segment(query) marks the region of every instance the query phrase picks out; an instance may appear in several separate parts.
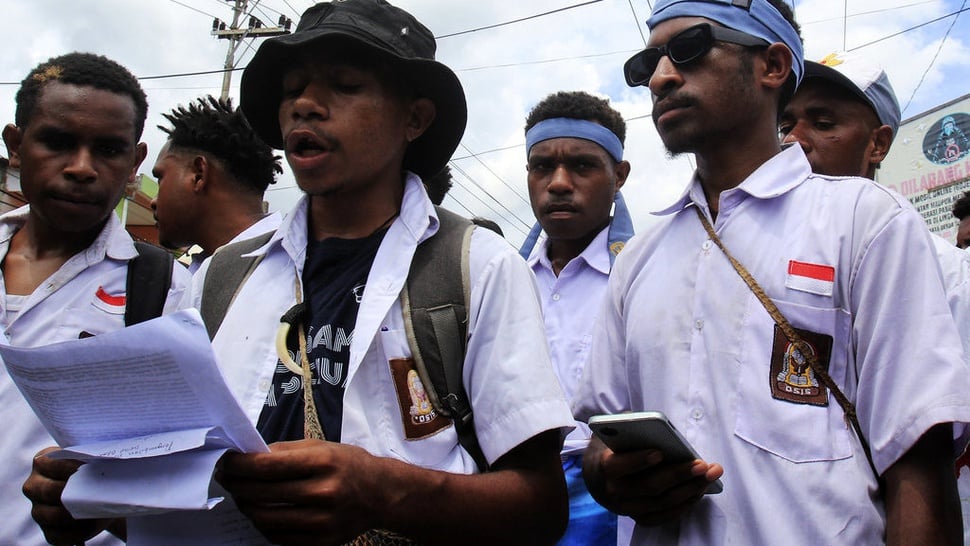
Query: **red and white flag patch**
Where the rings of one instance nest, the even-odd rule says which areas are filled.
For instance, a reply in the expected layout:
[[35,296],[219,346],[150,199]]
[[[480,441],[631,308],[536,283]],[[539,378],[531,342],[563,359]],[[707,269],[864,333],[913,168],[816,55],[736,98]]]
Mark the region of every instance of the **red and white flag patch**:
[[94,298],[91,303],[97,308],[110,314],[119,315],[125,313],[126,301],[126,294],[115,295],[108,293],[103,286],[99,286]]
[[120,295],[111,295],[104,290],[103,286],[100,285],[96,293],[96,297],[103,302],[109,305],[116,306],[124,306],[126,302],[126,297],[124,294]]
[[835,270],[834,266],[789,260],[787,275],[785,286],[791,289],[826,296],[831,296],[834,290]]

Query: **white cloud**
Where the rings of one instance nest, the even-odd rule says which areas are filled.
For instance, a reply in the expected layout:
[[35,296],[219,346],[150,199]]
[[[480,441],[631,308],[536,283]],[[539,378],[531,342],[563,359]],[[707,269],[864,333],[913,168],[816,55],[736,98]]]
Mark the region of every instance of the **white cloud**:
[[[629,120],[628,129],[626,155],[634,166],[625,193],[639,227],[651,221],[647,212],[664,207],[678,197],[692,170],[687,158],[668,160],[650,119],[650,95],[645,88],[628,89],[622,81],[621,68],[625,59],[644,45],[640,30],[648,14],[647,2],[626,0],[608,0],[531,20],[438,40],[438,58],[457,71],[469,99],[469,125],[456,158],[477,154],[454,163],[479,185],[471,185],[460,172],[454,176],[469,189],[457,188],[453,192],[473,213],[499,220],[509,213],[484,194],[491,194],[522,220],[501,222],[515,244],[533,220],[526,202],[523,121],[530,108],[549,93],[561,90],[583,90],[609,97],[613,105]],[[74,50],[92,51],[112,57],[140,76],[219,70],[224,64],[227,42],[210,36],[212,14],[229,21],[231,4],[220,0],[87,0],[83,2],[0,0],[5,22],[5,52],[0,58],[0,82],[19,82],[32,67],[51,56]],[[847,26],[843,35],[844,3],[827,0],[798,0],[796,12],[804,28],[807,57],[813,60],[844,47],[854,48],[952,12],[961,6],[954,0],[849,0]],[[438,36],[513,20],[577,4],[580,0],[532,0],[523,3],[504,0],[391,0],[412,12]],[[902,104],[908,100],[935,53],[951,19],[947,19],[858,50],[886,67]],[[970,65],[967,41],[970,14],[963,14],[958,21],[905,116],[913,115],[968,92],[966,76]],[[144,138],[151,150],[142,170],[147,172],[164,138],[154,125],[165,123],[159,114],[201,95],[220,92],[221,75],[143,80],[151,108]],[[308,8],[313,0],[260,0],[261,18],[270,24],[281,12],[298,21],[295,11]],[[287,209],[298,196],[293,180],[289,173],[267,194],[275,209]],[[0,85],[0,123],[13,121],[15,85]],[[237,98],[240,72],[233,74],[231,94]],[[243,66],[253,54],[247,50],[241,57]],[[465,211],[446,200],[455,211]]]

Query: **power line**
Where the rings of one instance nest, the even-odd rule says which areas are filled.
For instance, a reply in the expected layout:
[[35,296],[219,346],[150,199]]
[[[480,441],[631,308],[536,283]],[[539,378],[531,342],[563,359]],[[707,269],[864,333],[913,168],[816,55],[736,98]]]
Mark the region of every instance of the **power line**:
[[639,32],[645,48],[647,47],[647,41],[644,34],[637,15],[632,3],[632,0],[628,0],[629,5],[635,21],[636,26]]
[[875,44],[898,36],[905,33],[928,25],[959,14],[970,8],[962,8],[959,10],[954,12],[903,30],[881,38],[872,41],[847,50],[849,52],[864,48]]
[[608,52],[557,58],[531,61],[520,61],[520,62],[481,66],[455,69],[454,72],[469,72],[489,69],[504,68],[533,65],[546,64],[558,62],[592,58],[634,53],[640,51],[639,49],[628,49]]
[[186,4],[177,0],[168,0],[171,2],[196,12],[207,16],[211,18],[217,18],[216,16],[200,10],[192,6]]
[[[950,33],[958,20],[960,11],[957,13],[943,37],[931,61],[923,73],[919,81],[902,111],[905,112],[912,102],[917,92],[923,83],[928,73],[935,63]],[[960,7],[962,12],[966,5],[966,0],[964,0]]]
[[803,22],[799,22],[802,27],[810,25],[841,20],[845,18],[853,18],[887,12],[939,2],[939,0],[924,0],[924,1],[886,8],[872,10],[850,14],[846,16],[821,19]]
[[505,26],[553,14],[592,4],[598,3],[604,0],[591,0],[584,3],[576,4],[537,14],[517,19],[495,24],[438,36],[434,37],[437,39],[447,38]]
[[461,174],[479,190],[506,211],[507,215],[500,212],[493,207],[478,195],[456,179],[455,180],[461,187],[480,202],[486,207],[500,217],[506,219],[513,218],[526,227],[526,232],[519,228],[513,223],[509,223],[523,234],[527,234],[527,231],[531,226],[525,222],[477,182],[467,172],[454,162],[450,162],[452,169]]
[[531,206],[529,200],[522,197],[518,190],[509,184],[485,163],[463,143],[460,143],[461,148],[465,149],[470,155],[465,157],[472,157],[487,170],[500,181],[520,199],[526,204]]
[[301,13],[296,10],[289,2],[288,0],[282,0],[287,7],[299,18],[301,14]]

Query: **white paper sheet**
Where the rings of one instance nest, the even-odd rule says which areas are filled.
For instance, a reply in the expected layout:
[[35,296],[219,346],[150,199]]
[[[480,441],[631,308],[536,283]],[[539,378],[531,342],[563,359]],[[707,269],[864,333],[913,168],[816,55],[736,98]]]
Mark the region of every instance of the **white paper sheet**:
[[269,450],[232,395],[220,374],[200,315],[193,308],[99,336],[34,348],[0,347],[0,352],[10,375],[58,444],[69,448],[55,456],[89,461],[70,479],[61,499],[75,517],[114,517],[211,508],[222,499],[208,494],[216,460],[228,449],[249,452],[264,452]]

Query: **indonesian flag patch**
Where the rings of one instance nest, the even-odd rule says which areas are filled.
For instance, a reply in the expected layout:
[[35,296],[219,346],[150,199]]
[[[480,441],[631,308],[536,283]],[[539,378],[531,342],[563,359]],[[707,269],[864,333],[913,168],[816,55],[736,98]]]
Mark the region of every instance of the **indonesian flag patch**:
[[832,296],[834,290],[835,268],[827,265],[790,260],[789,262],[785,286],[791,289],[824,296]]

